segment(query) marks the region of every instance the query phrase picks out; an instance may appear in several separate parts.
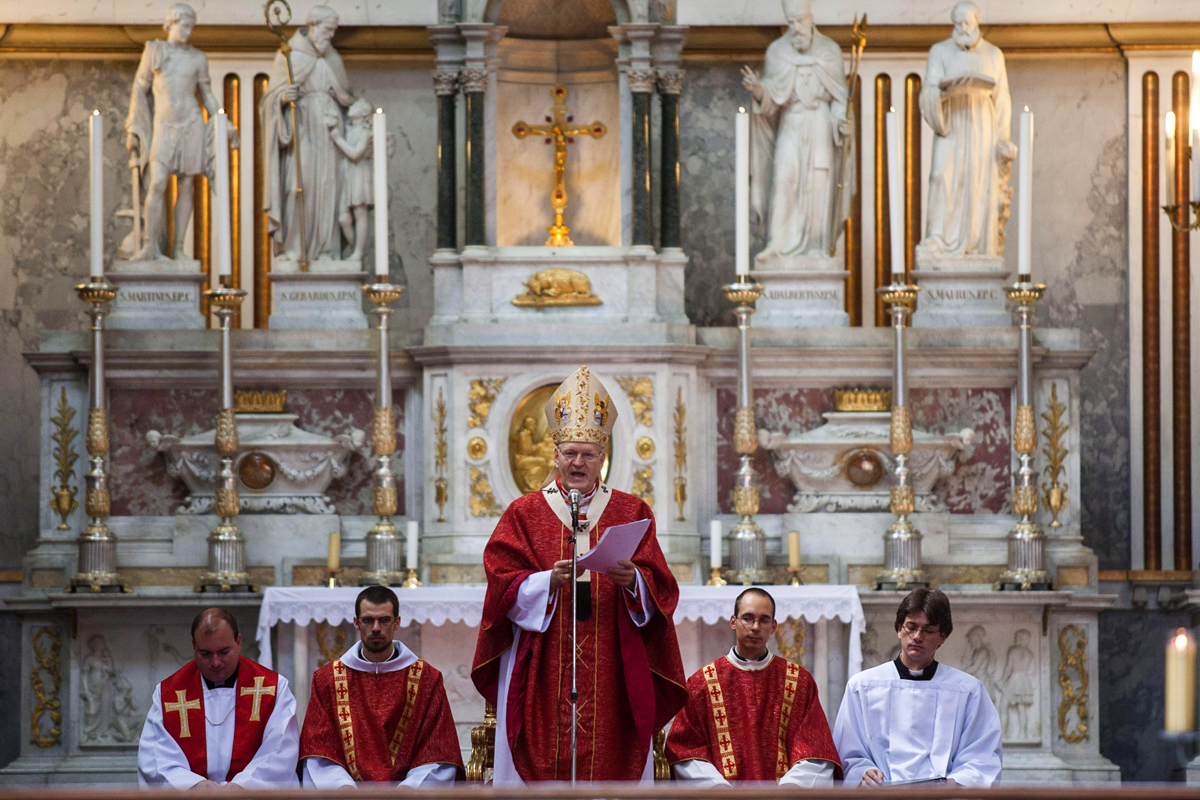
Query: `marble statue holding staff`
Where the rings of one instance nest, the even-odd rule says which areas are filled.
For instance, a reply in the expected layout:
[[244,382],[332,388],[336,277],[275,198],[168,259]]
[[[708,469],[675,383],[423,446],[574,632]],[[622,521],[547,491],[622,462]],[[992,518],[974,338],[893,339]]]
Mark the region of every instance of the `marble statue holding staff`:
[[[207,58],[203,52],[187,43],[196,22],[196,12],[186,3],[176,3],[168,10],[163,27],[168,33],[167,39],[146,42],[135,79],[126,124],[126,146],[146,185],[144,208],[145,222],[145,242],[133,256],[133,260],[164,259],[166,248],[166,191],[171,175],[178,175],[178,193],[174,211],[175,215],[173,254],[176,259],[185,259],[183,241],[193,205],[193,177],[202,173],[213,177],[212,130],[219,104],[212,91]],[[230,129],[231,147],[238,148],[237,131]],[[201,103],[211,120],[207,126],[201,111]]]
[[922,116],[934,131],[925,238],[918,247],[918,254],[1002,256],[1001,220],[1008,218],[1009,193],[1003,189],[1016,148],[1010,139],[1011,105],[1004,55],[998,47],[982,39],[979,28],[981,13],[975,3],[965,0],[954,5],[951,15],[954,26],[951,38],[934,44],[930,50],[919,99]]
[[[284,260],[310,263],[319,259],[340,260],[341,233],[338,221],[340,204],[339,160],[341,155],[333,137],[343,135],[343,110],[354,101],[341,57],[331,43],[338,26],[338,15],[330,8],[319,4],[310,10],[305,25],[289,39],[292,83],[288,79],[287,55],[277,52],[261,107],[266,184],[264,192],[264,208],[268,217],[269,232]],[[303,201],[297,205],[295,151],[299,147]],[[298,208],[303,209],[304,225],[299,225]],[[293,140],[293,100],[297,141]],[[301,230],[305,236],[305,246],[301,247]]]
[[[752,94],[751,207],[760,220],[767,220],[768,244],[756,259],[759,269],[770,269],[771,262],[787,261],[799,257],[828,258],[833,244],[830,233],[841,228],[830,224],[835,213],[843,222],[848,211],[849,192],[845,194],[845,208],[835,208],[836,166],[841,159],[840,148],[849,144],[852,122],[845,116],[849,98],[841,49],[833,40],[817,31],[812,19],[811,0],[782,0],[788,30],[767,48],[763,76],[744,66],[743,83]],[[854,176],[849,174],[847,186],[853,183]]]

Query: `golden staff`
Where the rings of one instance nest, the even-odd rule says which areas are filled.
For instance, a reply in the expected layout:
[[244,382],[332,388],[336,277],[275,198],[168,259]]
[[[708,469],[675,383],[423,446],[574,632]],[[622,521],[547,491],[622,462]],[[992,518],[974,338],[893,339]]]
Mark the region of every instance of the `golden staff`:
[[[291,114],[291,121],[296,179],[296,197],[300,244],[300,272],[308,272],[305,207],[302,180],[301,155],[298,136],[296,101],[292,99],[289,103]],[[281,40],[280,52],[284,55],[289,85],[295,85],[290,57],[291,51],[288,39],[281,26],[289,23],[291,18],[290,6],[286,0],[268,0],[264,8],[264,14],[267,26]]]
[[[853,119],[853,112],[857,79],[862,56],[866,41],[867,16],[865,12],[860,20],[856,15],[852,31],[851,62],[850,74],[847,80],[848,96],[845,118],[849,120]],[[845,178],[850,150],[849,144],[852,131],[843,142],[839,162],[839,168],[835,194],[835,202],[831,210],[830,246],[829,255],[836,255],[836,233],[845,191]]]

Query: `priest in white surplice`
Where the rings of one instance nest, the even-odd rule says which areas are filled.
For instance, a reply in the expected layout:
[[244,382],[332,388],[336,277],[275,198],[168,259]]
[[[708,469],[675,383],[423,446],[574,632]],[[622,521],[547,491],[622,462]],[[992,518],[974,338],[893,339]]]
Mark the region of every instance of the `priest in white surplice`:
[[138,748],[138,783],[144,787],[188,788],[232,784],[245,788],[296,786],[299,737],[295,714],[297,705],[285,678],[240,655],[241,641],[236,619],[224,609],[210,608],[200,613],[192,623],[192,641],[195,659],[156,686]]
[[952,631],[951,607],[944,592],[921,588],[910,593],[902,602],[896,615],[896,629],[902,648],[898,658],[850,677],[834,727],[834,740],[844,768],[846,785],[880,786],[890,783],[943,779],[949,784],[989,787],[1000,775],[1002,755],[1000,719],[982,683],[971,675],[937,662],[934,655]]

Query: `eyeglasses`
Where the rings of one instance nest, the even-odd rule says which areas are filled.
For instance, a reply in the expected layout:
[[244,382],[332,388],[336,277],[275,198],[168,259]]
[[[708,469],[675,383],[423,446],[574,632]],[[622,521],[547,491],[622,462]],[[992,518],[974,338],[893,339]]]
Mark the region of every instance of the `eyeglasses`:
[[764,628],[770,626],[774,621],[773,617],[765,616],[761,616],[757,617],[748,615],[737,616],[737,621],[747,628],[763,627]]
[[925,636],[933,637],[939,635],[941,632],[939,627],[930,625],[924,626],[920,626],[910,623],[906,623],[902,626],[902,630],[910,636],[915,636],[918,632]]
[[382,627],[386,627],[392,624],[395,620],[395,618],[391,616],[385,616],[381,617],[359,617],[358,621],[363,627],[373,628],[377,622]]
[[603,454],[589,451],[565,450],[559,450],[559,455],[565,459],[569,464],[579,459],[588,464],[593,463]]

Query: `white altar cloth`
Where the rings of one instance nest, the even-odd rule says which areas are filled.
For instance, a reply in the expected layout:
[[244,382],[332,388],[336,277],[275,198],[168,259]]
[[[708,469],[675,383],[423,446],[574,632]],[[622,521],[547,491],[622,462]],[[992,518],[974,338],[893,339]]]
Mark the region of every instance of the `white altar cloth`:
[[[319,621],[339,626],[352,620],[354,601],[362,587],[319,587],[265,587],[257,629],[261,663],[269,668],[273,665],[270,632],[277,623],[290,622],[302,627]],[[847,653],[847,675],[853,675],[862,669],[861,636],[865,629],[865,617],[857,589],[847,585],[814,585],[796,586],[763,586],[776,600],[776,618],[781,622],[789,618],[814,624],[822,620],[839,620],[850,625]],[[450,623],[461,623],[477,628],[482,616],[485,587],[481,585],[440,585],[397,590],[400,617],[404,622],[438,626]],[[699,621],[710,625],[730,617],[734,600],[745,587],[732,585],[723,587],[682,585],[678,604],[673,618],[676,624],[686,621]]]

